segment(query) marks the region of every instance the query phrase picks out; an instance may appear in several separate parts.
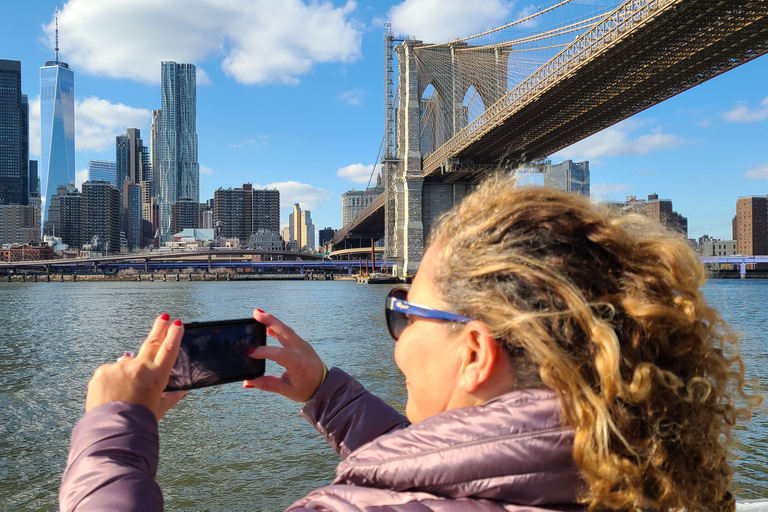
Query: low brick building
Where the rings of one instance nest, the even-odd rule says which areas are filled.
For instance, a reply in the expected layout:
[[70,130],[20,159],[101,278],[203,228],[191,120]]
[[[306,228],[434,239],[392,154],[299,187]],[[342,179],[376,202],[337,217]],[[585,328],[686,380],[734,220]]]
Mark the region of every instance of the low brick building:
[[47,244],[42,243],[40,244],[25,244],[15,245],[5,248],[0,249],[0,261],[7,262],[31,261],[55,259],[55,254],[52,247]]

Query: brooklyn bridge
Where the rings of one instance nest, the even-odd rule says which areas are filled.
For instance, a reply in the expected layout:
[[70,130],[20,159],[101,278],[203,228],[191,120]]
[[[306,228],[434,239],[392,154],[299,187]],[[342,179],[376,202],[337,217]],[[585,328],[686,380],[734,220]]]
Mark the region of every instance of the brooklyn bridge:
[[398,36],[387,30],[385,36],[385,126],[380,160],[385,191],[337,233],[332,242],[334,251],[343,252],[346,247],[370,246],[372,240],[383,240],[385,260],[393,262],[395,273],[414,273],[424,249],[424,240],[436,218],[461,199],[484,174],[498,169],[511,170],[530,164],[637,113],[765,53],[768,49],[768,2],[739,0],[629,0],[593,8],[568,0],[497,28],[441,44],[432,44],[410,36]]

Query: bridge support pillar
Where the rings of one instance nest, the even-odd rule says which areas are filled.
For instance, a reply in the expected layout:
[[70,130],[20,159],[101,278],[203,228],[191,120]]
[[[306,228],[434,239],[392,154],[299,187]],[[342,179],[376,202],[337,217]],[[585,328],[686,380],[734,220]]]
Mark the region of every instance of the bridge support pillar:
[[398,210],[402,211],[401,228],[403,247],[403,257],[402,270],[404,275],[414,275],[419,265],[424,249],[424,229],[422,213],[422,195],[424,182],[422,178],[405,179],[401,184],[402,190],[403,207]]
[[149,259],[145,259],[144,262],[144,270],[145,272],[149,272]]
[[208,262],[208,271],[209,273],[212,272],[212,257],[210,253],[209,252],[207,260]]
[[422,196],[422,213],[425,241],[429,235],[437,220],[443,213],[462,201],[465,196],[471,191],[471,185],[467,183],[425,183]]
[[743,279],[746,277],[746,263],[743,259],[742,262],[740,264],[740,278]]
[[392,271],[398,275],[413,275],[417,269],[423,252],[424,236],[421,201],[423,184],[422,157],[420,145],[420,117],[421,101],[418,71],[413,47],[421,42],[407,41],[397,48],[399,72],[400,79],[398,85],[400,101],[397,120],[398,156],[401,163],[395,178],[389,180],[389,186],[394,185],[394,212],[390,211],[387,215],[394,213],[394,237],[386,243],[394,245],[394,250],[386,252],[394,255],[395,266]]

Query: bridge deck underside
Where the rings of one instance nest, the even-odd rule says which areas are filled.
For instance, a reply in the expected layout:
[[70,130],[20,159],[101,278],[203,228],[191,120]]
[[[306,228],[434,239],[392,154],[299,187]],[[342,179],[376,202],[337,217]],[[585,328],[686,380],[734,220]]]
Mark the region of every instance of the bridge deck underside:
[[335,250],[337,250],[345,248],[345,240],[348,245],[352,240],[356,240],[360,241],[359,246],[370,245],[370,239],[379,240],[384,236],[385,210],[386,193],[382,193],[377,197],[345,227],[337,231],[332,241]]
[[[453,155],[457,164],[514,164],[542,158],[664,100],[768,51],[768,2],[735,0],[714,1],[689,0],[683,1],[609,44],[604,46],[515,110],[510,111],[505,119],[491,120],[477,136],[467,140]],[[424,162],[424,178],[444,180],[439,173],[443,162],[428,158]]]

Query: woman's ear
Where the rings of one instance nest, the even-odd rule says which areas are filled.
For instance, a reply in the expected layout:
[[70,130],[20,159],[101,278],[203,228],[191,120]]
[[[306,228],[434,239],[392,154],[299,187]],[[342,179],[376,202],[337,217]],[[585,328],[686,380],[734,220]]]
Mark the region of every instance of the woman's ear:
[[462,353],[459,382],[463,392],[469,395],[474,395],[487,400],[514,389],[514,378],[510,366],[509,359],[483,322],[475,320],[467,324],[460,334],[462,341],[461,349]]

